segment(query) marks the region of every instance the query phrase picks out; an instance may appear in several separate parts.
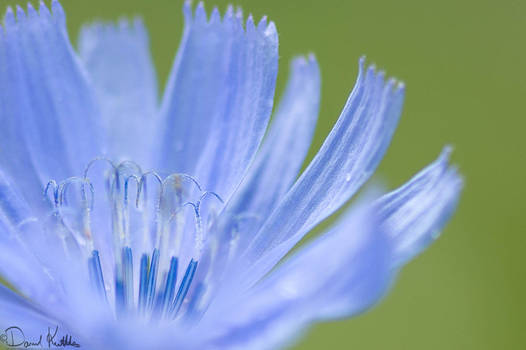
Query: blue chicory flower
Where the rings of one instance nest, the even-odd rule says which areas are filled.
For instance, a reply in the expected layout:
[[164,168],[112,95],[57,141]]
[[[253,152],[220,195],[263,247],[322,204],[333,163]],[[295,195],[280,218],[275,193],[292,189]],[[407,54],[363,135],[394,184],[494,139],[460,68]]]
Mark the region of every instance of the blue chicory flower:
[[351,316],[372,306],[384,295],[400,268],[433,241],[454,210],[462,184],[456,169],[448,164],[449,149],[402,187],[377,199],[366,199],[348,209],[332,228],[284,260],[285,255],[310,231],[344,205],[371,176],[387,148],[397,124],[404,96],[403,86],[360,61],[357,81],[338,121],[311,163],[297,178],[314,132],[320,97],[320,75],[314,56],[294,58],[288,84],[266,133],[273,106],[278,60],[278,39],[275,25],[264,17],[258,24],[230,7],[222,17],[215,8],[208,18],[202,3],[193,11],[189,3],[184,4],[185,25],[183,37],[160,106],[146,32],[140,20],[90,24],[82,29],[77,52],[72,48],[66,32],[64,12],[58,1],[52,1],[51,12],[42,2],[38,11],[29,4],[27,10],[7,8],[0,39],[0,273],[13,288],[0,287],[0,341],[9,346],[25,341],[22,345],[79,346],[88,349],[266,349],[286,346],[313,322]]

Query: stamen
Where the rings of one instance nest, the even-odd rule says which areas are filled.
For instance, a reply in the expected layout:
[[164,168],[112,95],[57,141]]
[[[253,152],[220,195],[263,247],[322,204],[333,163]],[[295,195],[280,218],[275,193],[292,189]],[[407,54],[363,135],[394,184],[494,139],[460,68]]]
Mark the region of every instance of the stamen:
[[222,198],[215,192],[211,191],[205,191],[201,196],[199,202],[202,202],[206,197],[207,196],[212,196],[216,198],[220,203],[224,204],[224,202]]
[[143,254],[141,258],[140,265],[139,289],[139,294],[138,305],[139,313],[144,316],[145,312],[146,301],[147,291],[147,286],[149,275],[149,258],[147,254]]
[[140,193],[139,190],[141,182],[141,180],[135,175],[131,175],[125,179],[124,192],[124,203],[126,208],[128,206],[129,188],[129,180],[131,179],[135,180],[137,187],[137,191],[136,193],[137,197],[138,197]]
[[172,257],[170,264],[170,268],[167,277],[166,282],[165,289],[162,300],[161,313],[163,316],[168,310],[169,306],[173,301],[175,293],[175,288],[177,280],[177,276],[178,260],[176,257]]
[[[199,183],[191,176],[184,174],[172,174],[163,179],[153,171],[143,172],[137,164],[128,161],[116,164],[105,158],[97,158],[90,162],[84,171],[83,177],[71,177],[58,184],[53,180],[48,182],[43,192],[46,199],[53,207],[53,231],[57,233],[70,233],[77,244],[83,248],[87,257],[89,277],[95,291],[110,308],[110,295],[115,299],[114,310],[116,317],[126,317],[134,312],[148,320],[175,320],[180,314],[183,307],[195,317],[201,306],[206,283],[202,280],[191,293],[192,297],[188,298],[200,258],[204,242],[204,233],[212,216],[225,204],[218,194],[210,191],[203,191]],[[103,245],[96,249],[105,239],[104,235],[92,237],[90,215],[97,221],[97,228],[103,228],[105,223],[112,229],[107,233],[113,236],[113,251]],[[104,171],[99,178],[94,178],[93,164],[98,161],[104,161],[112,167]],[[106,186],[108,207],[98,205],[104,203],[104,197],[95,197],[93,182],[98,186]],[[182,279],[178,279],[178,270],[180,259],[190,259]],[[132,250],[139,250],[138,275],[134,277],[134,264]],[[104,277],[109,278],[106,274],[111,273],[114,284],[106,288]],[[100,258],[115,259],[113,272],[106,270],[113,265]],[[158,189],[147,182],[152,176],[159,185]],[[138,277],[138,295],[135,294],[134,280]],[[214,198],[216,203],[209,207],[209,198]],[[193,216],[184,209],[192,207]],[[71,244],[63,248],[70,250]],[[146,252],[153,248],[151,255]]]
[[83,177],[87,179],[88,177],[88,173],[92,166],[97,162],[101,161],[106,163],[110,165],[113,168],[114,172],[117,168],[111,160],[103,157],[97,157],[89,162],[85,169],[83,173]]
[[58,193],[58,186],[55,180],[49,180],[47,184],[44,191],[44,197],[47,198],[48,198],[50,189],[52,188],[52,192],[53,198],[52,202],[55,208],[57,208],[59,204]]
[[[82,249],[87,256],[94,250],[91,231],[90,218],[90,213],[94,204],[94,187],[88,179],[76,177],[71,177],[58,184],[53,180],[48,182],[44,191],[45,198],[48,198],[50,190],[53,190],[53,200],[54,208],[52,214],[53,220],[49,221],[56,225],[50,231],[56,233],[63,244],[65,256],[69,255],[69,248],[73,242],[78,247]],[[71,185],[79,185],[80,198],[76,192],[74,196],[69,194]],[[77,199],[70,203],[69,197]],[[67,243],[69,235],[73,240]]]
[[124,310],[125,300],[124,292],[123,279],[122,272],[118,269],[116,273],[115,286],[115,303],[116,307],[117,315],[122,315],[122,311]]
[[[160,193],[162,193],[163,181],[161,177],[156,172],[152,171],[148,171],[141,176],[137,192],[136,205],[136,207],[139,207],[140,199],[142,196],[143,191],[144,193],[144,197],[146,201],[147,195],[147,180],[148,176],[153,176],[157,181],[159,185],[160,189]],[[160,195],[159,198],[156,204],[158,209],[160,202]]]
[[[225,204],[223,200],[217,193],[210,191],[206,191],[202,193],[202,194],[196,205],[194,206],[195,212],[196,229],[195,240],[195,256],[199,259],[201,258],[204,242],[205,236],[204,238],[205,233],[204,230],[209,230],[209,223],[205,221],[205,227],[203,227],[202,221],[202,217],[201,213],[202,209],[201,207],[207,197],[211,197],[217,199],[221,204]],[[214,214],[212,210],[208,210],[206,217],[210,220],[214,219]]]
[[[79,183],[81,186],[81,198],[83,202],[88,203],[88,200],[85,186],[88,184],[91,196],[89,203],[89,206],[85,207],[92,209],[94,202],[94,190],[93,186],[89,180],[89,179],[77,177],[71,177],[61,182],[58,188],[58,200],[60,205],[67,204],[67,192],[71,184]],[[52,182],[50,181],[48,184]]]
[[155,247],[159,248],[161,252],[165,257],[174,256],[179,256],[185,232],[185,216],[184,207],[193,202],[201,192],[201,188],[197,181],[191,176],[184,174],[172,174],[164,179],[160,197],[159,212],[159,217],[155,241]]
[[134,295],[133,272],[133,262],[132,251],[130,247],[125,247],[123,253],[124,265],[123,263],[124,269],[124,288],[125,294],[126,310],[132,310],[134,303]]
[[200,258],[202,247],[202,243],[204,239],[203,231],[202,228],[200,212],[199,207],[199,202],[197,205],[193,203],[189,202],[188,202],[183,205],[183,207],[189,206],[193,208],[194,218],[195,216],[195,247],[194,256],[198,258]]
[[153,308],[155,292],[156,286],[157,274],[159,262],[159,249],[154,249],[152,256],[152,263],[149,272],[148,277],[148,281],[146,293],[146,298],[145,302],[146,312],[150,312]]
[[131,248],[125,247],[122,249],[120,269],[117,269],[115,285],[116,283],[116,291],[115,295],[116,299],[116,307],[117,315],[120,316],[127,314],[133,307],[133,262]]
[[174,303],[173,303],[169,313],[174,319],[177,315],[187,294],[194,276],[197,266],[197,261],[191,260],[187,268],[179,289],[176,297]]
[[105,286],[102,271],[100,262],[99,253],[96,249],[92,253],[92,257],[89,258],[89,264],[90,276],[93,284],[103,300],[107,302],[107,298]]

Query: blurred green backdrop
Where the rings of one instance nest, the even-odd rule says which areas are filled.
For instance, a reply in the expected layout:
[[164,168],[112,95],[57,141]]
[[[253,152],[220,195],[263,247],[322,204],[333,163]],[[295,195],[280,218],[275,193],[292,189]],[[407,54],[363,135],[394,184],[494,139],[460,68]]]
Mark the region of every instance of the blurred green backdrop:
[[[526,285],[525,260],[526,166],[524,97],[526,93],[526,1],[452,0],[432,1],[410,0],[334,0],[330,1],[282,0],[251,1],[234,0],[233,4],[242,6],[246,13],[251,12],[258,18],[265,14],[275,21],[280,34],[280,69],[278,93],[282,90],[286,78],[289,60],[296,54],[315,52],[321,65],[323,81],[321,114],[310,157],[317,150],[337,118],[355,79],[358,58],[362,54],[392,75],[405,81],[408,89],[404,113],[393,142],[379,170],[380,177],[394,188],[436,157],[444,144],[449,143],[456,147],[453,158],[466,178],[466,186],[458,212],[437,243],[428,251],[405,268],[390,295],[376,308],[356,318],[317,326],[297,345],[297,349],[524,349],[526,342]],[[80,25],[95,18],[115,19],[122,15],[142,15],[148,27],[160,85],[164,86],[182,30],[181,1],[105,0],[63,0],[71,38],[75,41]],[[209,11],[215,4],[223,11],[228,1],[210,0],[206,4]],[[0,0],[3,10],[7,4],[23,4],[27,1]]]

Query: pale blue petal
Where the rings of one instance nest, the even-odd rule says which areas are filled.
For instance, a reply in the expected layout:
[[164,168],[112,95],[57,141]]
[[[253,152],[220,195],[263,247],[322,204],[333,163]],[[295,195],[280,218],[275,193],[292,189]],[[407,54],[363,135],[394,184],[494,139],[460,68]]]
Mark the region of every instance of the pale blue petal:
[[[79,259],[78,253],[73,257],[64,255],[60,242],[46,239],[45,234],[54,234],[42,231],[40,222],[28,227],[20,226],[12,227],[0,218],[0,275],[21,294],[30,300],[32,305],[43,313],[64,323],[75,325],[88,325],[104,313],[100,310],[106,307],[93,292],[85,271],[85,259]],[[2,318],[5,308],[1,307],[3,300],[0,292],[0,321],[13,321],[17,318]]]
[[30,219],[29,209],[19,193],[15,190],[7,179],[5,174],[0,171],[0,276],[6,279],[18,288],[23,289],[25,293],[28,293],[27,289],[33,290],[33,286],[24,286],[27,284],[25,278],[34,274],[32,262],[33,260],[25,256],[28,252],[23,248],[21,240],[15,240],[14,229],[15,227],[26,220]]
[[[275,266],[306,233],[342,206],[370,176],[382,158],[399,119],[404,95],[403,87],[372,68],[365,70],[361,59],[358,80],[337,123],[305,173],[295,180],[311,141],[319,105],[319,69],[313,58],[295,60],[287,89],[265,141],[260,148],[272,108],[277,70],[278,42],[275,26],[264,18],[258,25],[229,8],[223,19],[215,8],[209,19],[201,3],[193,13],[188,1],[185,6],[185,31],[163,99],[162,113],[157,113],[156,83],[145,30],[141,23],[95,24],[83,29],[80,39],[80,61],[75,55],[67,37],[63,10],[56,0],[52,1],[52,13],[42,4],[38,12],[30,5],[27,10],[8,10],[0,34],[0,252],[0,275],[10,281],[20,295],[0,285],[0,331],[14,323],[37,335],[58,322],[81,334],[83,348],[160,348],[170,344],[181,349],[267,349],[286,345],[314,322],[352,316],[372,306],[384,295],[402,265],[432,243],[456,206],[462,182],[454,168],[448,165],[446,150],[440,158],[399,189],[367,205],[359,205],[346,212],[335,227],[296,252],[280,266]],[[136,261],[131,275],[126,263],[126,275],[134,298],[138,291],[138,259],[145,248],[142,234],[175,231],[178,240],[162,239],[166,246],[175,241],[180,272],[194,254],[200,265],[175,321],[136,318],[134,314],[114,319],[114,281],[123,265],[113,236],[129,234]],[[127,195],[122,213],[119,193],[108,199],[103,196],[108,163],[97,163],[86,174],[98,190],[92,211],[87,207],[82,178],[70,179],[60,189],[54,183],[47,195],[42,192],[49,178],[59,180],[82,174],[87,162],[100,155],[130,158],[161,173],[188,173],[200,182],[204,190],[217,192],[224,202],[208,191],[180,217],[192,217],[179,226],[179,216],[171,213],[169,190],[187,192],[177,179],[159,189],[159,199],[155,190],[149,192],[153,205],[129,210]],[[85,242],[91,232],[100,255],[109,305],[101,301],[93,288],[93,267],[88,278],[86,259],[93,247]],[[264,219],[234,234],[220,225],[254,213]],[[130,162],[117,171],[122,178],[143,172]],[[157,283],[158,297],[162,299],[165,271],[161,266]],[[190,280],[178,275],[178,290]],[[172,247],[163,247],[164,257],[170,259]],[[144,209],[162,214],[153,220]]]
[[[42,334],[42,340],[40,346],[34,346],[30,348],[48,348],[48,331],[57,335],[55,339],[59,344],[61,338],[66,334],[70,335],[75,342],[79,342],[79,338],[69,330],[65,323],[54,317],[48,312],[31,301],[17,294],[11,290],[0,284],[0,337],[7,335],[7,345],[14,344],[20,344],[24,339],[29,342],[37,342]],[[89,338],[85,338],[81,340],[81,348],[90,348],[84,340],[89,339],[98,338],[91,333]],[[60,304],[56,305],[62,311],[71,314],[73,310],[68,310],[66,305]],[[16,349],[27,347],[19,345]],[[0,346],[5,345],[0,340]],[[82,330],[78,329],[79,333],[82,334]],[[11,346],[7,348],[15,348]]]
[[[1,284],[0,285],[0,337],[6,334],[5,330],[11,327],[18,327],[19,329],[12,329],[12,333],[8,331],[8,337],[12,336],[15,340],[22,335],[19,330],[20,328],[28,339],[34,339],[36,336],[35,342],[42,333],[47,334],[48,327],[53,327],[57,325],[57,322],[53,320],[27,300],[18,295],[14,292]],[[42,343],[44,346],[45,337]],[[3,344],[0,341],[0,346]]]
[[208,21],[202,4],[198,5],[194,15],[188,2],[184,6],[185,26],[183,37],[166,90],[163,102],[162,115],[164,119],[161,126],[164,131],[161,142],[161,160],[159,164],[162,170],[182,172],[195,176],[205,189],[217,192],[226,201],[240,182],[257,149],[265,131],[272,108],[277,71],[278,45],[277,33],[273,22],[267,24],[264,18],[256,28],[251,16],[246,22],[244,30],[242,16],[234,13],[230,7],[222,20],[216,8]]
[[22,195],[19,191],[12,179],[0,169],[0,217],[15,226],[32,217],[32,212]]
[[[32,202],[40,199],[41,180],[31,159],[29,149],[24,141],[23,131],[19,118],[28,112],[28,103],[23,103],[21,96],[24,96],[23,86],[19,72],[21,68],[17,58],[16,20],[12,9],[8,8],[4,18],[4,24],[5,30],[0,30],[0,122],[2,126],[0,133],[0,166],[7,172],[16,175],[17,183],[27,190],[25,194]],[[17,111],[17,117],[13,116],[13,111]]]
[[25,295],[29,297],[34,297],[39,294],[39,284],[43,279],[41,274],[43,270],[34,267],[38,267],[34,258],[28,254],[28,251],[23,246],[21,241],[15,238],[13,230],[4,218],[0,218],[0,276],[7,281],[18,290]]
[[371,175],[380,161],[391,139],[400,115],[404,93],[403,87],[390,80],[386,83],[382,72],[376,74],[374,66],[363,72],[363,58],[360,62],[360,70],[356,84],[338,121],[314,159],[261,228],[242,259],[241,266],[253,266],[244,274],[248,284],[254,283],[266,273],[311,229],[345,203]]
[[79,55],[87,71],[101,108],[102,118],[101,124],[105,131],[106,141],[106,155],[115,161],[126,159],[132,160],[149,169],[151,166],[152,142],[157,141],[153,139],[154,126],[157,121],[157,81],[149,49],[149,43],[146,29],[140,19],[136,19],[132,22],[123,19],[117,23],[95,23],[82,27],[79,38]]
[[412,178],[408,183],[396,190],[384,196],[378,200],[378,206],[381,210],[379,215],[386,225],[386,230],[393,241],[394,250],[393,265],[398,268],[429,246],[438,236],[442,228],[448,221],[456,208],[463,182],[454,167],[449,166],[448,160],[451,149],[446,147],[439,158]]
[[56,283],[52,281],[43,264],[48,259],[40,259],[46,257],[59,259],[62,255],[51,254],[55,250],[48,245],[58,243],[51,237],[46,237],[40,222],[32,214],[31,208],[20,193],[0,170],[0,275],[25,295],[38,302],[46,302],[53,296],[53,292],[57,290]]
[[19,291],[34,302],[47,308],[56,307],[64,303],[64,287],[69,283],[80,285],[77,280],[82,274],[73,274],[74,278],[68,278],[60,282],[67,272],[69,277],[77,263],[83,264],[83,259],[76,259],[74,264],[68,258],[73,256],[78,257],[79,252],[69,247],[72,237],[67,235],[65,227],[57,224],[56,217],[51,211],[43,215],[34,216],[32,208],[24,198],[19,190],[0,169],[0,276],[5,279]]
[[[0,131],[0,165],[13,176],[35,171],[39,174],[38,180],[43,183],[52,178],[65,178],[82,171],[88,161],[99,153],[97,130],[94,120],[98,112],[91,92],[86,82],[84,74],[72,49],[67,36],[62,10],[58,2],[53,2],[53,15],[42,2],[38,12],[29,4],[26,13],[18,6],[16,18],[11,10],[7,11],[4,21],[4,33],[1,43],[2,68],[0,72],[0,102],[2,106],[0,118],[2,124],[7,126]],[[41,193],[31,181],[32,188],[24,188],[25,192],[35,194]],[[17,157],[27,157],[27,161],[20,162]],[[20,167],[28,164],[26,170]]]
[[[212,332],[217,337],[212,348],[229,349],[272,349],[290,340],[312,322],[350,316],[360,312],[374,304],[384,294],[392,279],[390,242],[370,207],[360,206],[351,211],[329,232],[316,239],[296,253],[244,296],[230,301],[235,303],[235,307],[228,304],[222,306],[228,309],[229,317],[222,322],[222,326],[216,327]],[[219,318],[226,309],[218,309],[215,314]]]
[[[319,68],[314,56],[310,54],[309,58],[299,57],[294,59],[291,65],[291,71],[286,88],[267,135],[248,174],[226,210],[229,216],[237,215],[240,222],[245,216],[251,232],[254,234],[282,197],[289,189],[295,180],[310,146],[315,127],[319,109],[320,93],[320,77]],[[242,250],[244,246],[243,242],[239,242],[237,249]],[[243,235],[242,239],[248,239],[251,235]]]

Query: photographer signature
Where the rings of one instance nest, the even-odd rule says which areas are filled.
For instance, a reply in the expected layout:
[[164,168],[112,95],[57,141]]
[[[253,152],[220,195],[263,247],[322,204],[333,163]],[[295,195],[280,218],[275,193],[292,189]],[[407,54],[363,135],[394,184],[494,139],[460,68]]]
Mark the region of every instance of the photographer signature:
[[48,347],[46,348],[59,348],[74,347],[79,348],[80,344],[73,340],[72,336],[68,334],[65,334],[61,337],[57,336],[59,328],[57,325],[54,329],[49,326],[46,336],[42,334],[35,338],[28,339],[21,328],[17,326],[12,326],[6,329],[0,335],[0,345],[4,345],[10,348],[24,348],[24,349],[41,347],[40,348]]

